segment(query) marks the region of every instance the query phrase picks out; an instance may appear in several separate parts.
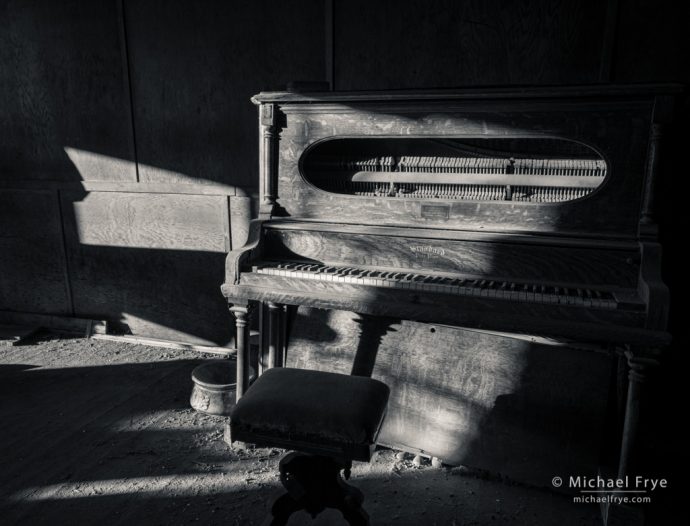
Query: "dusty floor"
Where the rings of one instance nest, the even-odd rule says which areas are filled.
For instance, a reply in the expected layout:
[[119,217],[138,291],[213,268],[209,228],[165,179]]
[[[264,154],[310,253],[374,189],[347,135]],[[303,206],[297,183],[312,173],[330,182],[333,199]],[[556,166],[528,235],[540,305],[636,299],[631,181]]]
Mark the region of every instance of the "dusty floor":
[[[265,503],[278,487],[277,466],[282,450],[232,450],[222,441],[222,420],[194,412],[188,405],[191,370],[206,357],[197,353],[94,340],[63,339],[53,335],[25,346],[0,346],[0,500],[0,524],[205,524],[248,525],[261,524],[266,512]],[[356,464],[351,481],[366,493],[365,506],[375,525],[534,525],[583,526],[601,524],[597,506],[574,503],[567,497],[482,476],[463,468],[436,468],[396,459],[395,451],[381,450],[370,464]],[[326,512],[313,521],[306,515],[294,515],[289,524],[341,524],[338,512]]]

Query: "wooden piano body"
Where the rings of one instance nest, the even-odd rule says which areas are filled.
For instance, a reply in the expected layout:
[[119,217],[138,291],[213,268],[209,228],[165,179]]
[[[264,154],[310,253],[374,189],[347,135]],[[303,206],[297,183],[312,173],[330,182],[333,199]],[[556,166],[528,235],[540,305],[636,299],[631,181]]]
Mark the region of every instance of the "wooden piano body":
[[[228,254],[223,291],[237,320],[238,398],[247,386],[248,322],[253,305],[260,305],[263,368],[284,362],[296,307],[358,313],[363,321],[372,317],[409,322],[541,336],[626,355],[630,371],[626,417],[620,449],[619,474],[627,473],[632,460],[643,377],[669,339],[666,329],[668,292],[660,277],[660,253],[654,219],[654,183],[659,161],[659,147],[677,88],[673,86],[612,86],[506,90],[356,93],[262,93],[252,99],[259,106],[260,140],[260,217],[251,223],[248,244]],[[372,374],[372,367],[354,363],[353,374]],[[373,346],[382,343],[386,329],[374,329]],[[432,452],[411,439],[407,447]]]

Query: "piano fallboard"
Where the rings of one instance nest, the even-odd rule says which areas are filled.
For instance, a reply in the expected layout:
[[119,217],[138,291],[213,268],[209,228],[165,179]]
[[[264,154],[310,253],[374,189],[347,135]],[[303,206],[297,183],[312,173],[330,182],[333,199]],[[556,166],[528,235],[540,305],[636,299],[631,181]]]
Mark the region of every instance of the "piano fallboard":
[[502,232],[452,232],[426,229],[364,226],[282,220],[269,222],[263,227],[261,258],[279,261],[302,260],[340,266],[374,267],[383,269],[427,272],[433,274],[452,273],[546,284],[559,283],[583,287],[594,286],[605,289],[609,287],[636,288],[640,270],[640,246],[635,240],[513,234]]

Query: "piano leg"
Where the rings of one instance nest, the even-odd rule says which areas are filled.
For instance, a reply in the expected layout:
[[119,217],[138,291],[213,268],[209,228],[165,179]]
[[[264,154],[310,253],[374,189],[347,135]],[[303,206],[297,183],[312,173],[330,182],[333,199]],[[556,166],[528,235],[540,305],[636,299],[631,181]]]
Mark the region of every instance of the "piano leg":
[[[639,434],[645,391],[644,386],[652,368],[658,365],[655,350],[638,348],[626,350],[625,355],[628,365],[628,382],[624,421],[617,476],[618,480],[628,481],[631,486],[627,489],[635,489],[635,477],[639,475],[644,476],[641,470],[645,469],[640,461],[639,442]],[[645,524],[644,508],[640,505],[609,502],[601,504],[604,523],[605,526],[615,526],[623,524],[631,526],[641,526]],[[620,497],[626,495],[617,494],[615,490],[611,494]]]
[[625,416],[618,471],[618,478],[624,478],[629,475],[638,475],[632,471],[643,467],[635,464],[637,455],[636,453],[641,413],[644,395],[644,385],[648,377],[650,369],[658,365],[657,359],[649,357],[652,353],[629,350],[625,353],[629,368],[627,398],[625,412]]
[[268,321],[268,359],[267,368],[276,368],[278,351],[280,347],[281,333],[280,329],[281,325],[281,320],[283,309],[281,305],[271,302],[267,302],[269,320]]
[[242,397],[248,386],[249,341],[249,322],[251,315],[251,308],[249,304],[234,304],[229,308],[235,319],[237,356],[236,393],[236,401]]

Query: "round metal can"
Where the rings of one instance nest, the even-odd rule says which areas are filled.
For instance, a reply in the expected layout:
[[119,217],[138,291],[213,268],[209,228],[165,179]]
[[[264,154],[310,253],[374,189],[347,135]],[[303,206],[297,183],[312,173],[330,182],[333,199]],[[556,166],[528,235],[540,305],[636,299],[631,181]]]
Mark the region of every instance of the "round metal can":
[[[196,410],[210,415],[229,416],[235,404],[236,398],[236,359],[217,359],[209,360],[198,366],[192,372],[192,380],[194,384],[190,399],[190,406]],[[253,376],[253,372],[250,368],[250,380]]]

